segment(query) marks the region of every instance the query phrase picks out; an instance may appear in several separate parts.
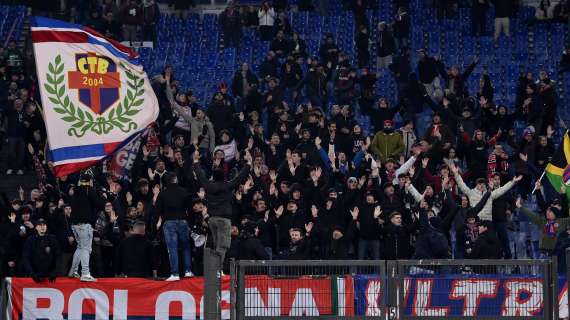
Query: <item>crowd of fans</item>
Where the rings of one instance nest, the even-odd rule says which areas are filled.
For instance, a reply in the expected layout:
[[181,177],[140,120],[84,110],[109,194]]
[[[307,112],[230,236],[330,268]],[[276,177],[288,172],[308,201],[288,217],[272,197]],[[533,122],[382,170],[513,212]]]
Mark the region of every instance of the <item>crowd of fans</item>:
[[[271,42],[271,48],[256,74],[244,62],[229,83],[221,83],[208,106],[200,106],[190,90],[179,87],[175,71],[168,67],[150,80],[160,103],[160,116],[141,146],[128,179],[115,180],[106,162],[75,174],[55,178],[51,170],[52,165],[45,153],[46,138],[33,62],[11,43],[0,56],[0,92],[3,133],[1,148],[9,157],[6,175],[23,174],[25,169],[37,172],[39,186],[22,185],[17,198],[10,199],[4,194],[0,202],[0,276],[30,276],[37,280],[64,275],[94,282],[96,277],[168,277],[169,281],[202,273],[202,255],[205,245],[215,249],[226,263],[231,259],[421,259],[444,258],[467,259],[534,258],[558,255],[570,246],[569,215],[565,186],[555,191],[547,181],[538,179],[555,150],[554,139],[557,127],[557,86],[546,72],[521,74],[516,105],[496,104],[490,76],[483,74],[477,92],[469,92],[465,82],[479,62],[477,56],[465,70],[450,66],[420,50],[417,70],[410,65],[409,38],[410,20],[403,0],[392,20],[373,27],[362,19],[354,40],[358,56],[349,58],[335,43],[334,35],[327,35],[318,52],[309,52],[301,36],[281,16],[287,6],[277,7],[285,1],[275,1],[276,9],[267,1],[258,8],[239,9],[230,4],[220,18],[228,45],[240,46],[240,27],[259,25],[259,37]],[[375,95],[378,72],[391,72],[397,82],[399,101],[392,106],[386,98]],[[369,117],[374,131],[368,135],[355,119],[357,112]],[[91,15],[93,21],[122,11],[108,8]],[[355,20],[366,18],[358,14],[367,1],[354,1]],[[125,36],[131,33],[128,20],[123,19]],[[374,41],[376,52],[370,53],[368,43]],[[311,1],[299,1],[299,6],[308,5]]]

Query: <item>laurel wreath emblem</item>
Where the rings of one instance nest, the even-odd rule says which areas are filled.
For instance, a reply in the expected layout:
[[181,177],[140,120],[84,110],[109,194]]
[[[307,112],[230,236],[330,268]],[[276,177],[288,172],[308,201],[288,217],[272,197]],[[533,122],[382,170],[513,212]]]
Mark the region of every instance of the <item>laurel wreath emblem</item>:
[[123,100],[117,106],[110,109],[106,115],[94,115],[90,110],[86,110],[81,106],[75,106],[70,100],[67,94],[65,83],[64,65],[61,60],[61,56],[57,55],[53,63],[49,63],[47,76],[47,83],[43,86],[49,94],[48,98],[52,103],[56,105],[53,110],[64,117],[60,119],[73,125],[67,131],[68,136],[82,137],[89,131],[93,132],[98,135],[107,134],[116,128],[126,133],[136,130],[138,126],[131,118],[140,112],[144,100],[140,97],[144,95],[144,79],[137,76],[130,71],[125,65],[121,64],[125,69],[128,80],[127,83],[128,88],[127,93]]

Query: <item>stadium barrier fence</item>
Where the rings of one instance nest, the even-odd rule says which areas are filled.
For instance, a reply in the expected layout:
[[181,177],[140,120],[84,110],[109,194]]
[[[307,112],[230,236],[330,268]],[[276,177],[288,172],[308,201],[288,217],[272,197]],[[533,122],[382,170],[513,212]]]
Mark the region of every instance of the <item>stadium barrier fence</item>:
[[512,319],[558,319],[559,303],[567,308],[567,301],[559,298],[564,295],[558,290],[561,284],[567,291],[564,277],[559,279],[556,269],[556,259],[548,260],[451,260],[341,261],[314,260],[306,261],[231,261],[232,273],[231,286],[236,289],[232,291],[232,318],[238,320],[249,319],[297,319],[301,317],[312,317],[322,319],[489,319],[505,318]]

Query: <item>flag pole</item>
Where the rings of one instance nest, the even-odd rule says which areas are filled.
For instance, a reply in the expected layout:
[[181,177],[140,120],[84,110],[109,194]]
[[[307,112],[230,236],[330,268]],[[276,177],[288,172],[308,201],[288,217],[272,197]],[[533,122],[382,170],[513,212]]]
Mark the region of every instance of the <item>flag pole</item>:
[[[537,182],[542,180],[542,179],[544,176],[546,172],[546,170],[544,170],[542,174],[538,180],[537,181]],[[537,186],[535,185],[531,193],[531,194],[535,194],[533,193],[537,190]]]

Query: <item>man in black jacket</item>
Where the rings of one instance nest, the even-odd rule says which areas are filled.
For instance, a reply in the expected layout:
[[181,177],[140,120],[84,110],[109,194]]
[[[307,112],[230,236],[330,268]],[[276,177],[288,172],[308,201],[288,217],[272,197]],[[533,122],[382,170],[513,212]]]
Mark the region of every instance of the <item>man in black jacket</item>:
[[[493,200],[492,211],[492,216],[493,226],[502,245],[503,255],[505,259],[512,259],[512,254],[510,250],[510,245],[507,227],[508,221],[507,212],[513,209],[511,205],[514,201],[513,197],[508,193],[507,193]],[[494,174],[492,178],[493,180],[493,185],[495,189],[501,187],[501,176],[498,174]]]
[[168,173],[165,178],[166,187],[160,193],[157,198],[155,207],[160,218],[159,222],[164,224],[163,230],[169,258],[171,276],[165,281],[176,281],[180,280],[179,271],[179,260],[178,253],[181,249],[183,256],[184,277],[194,277],[191,268],[191,255],[189,243],[189,232],[186,208],[190,207],[191,198],[187,191],[182,187],[178,185],[178,180],[176,174],[172,173]]
[[38,219],[35,224],[36,234],[26,240],[23,250],[22,259],[24,269],[27,275],[31,276],[35,282],[41,282],[42,279],[48,277],[51,282],[55,281],[57,270],[57,263],[60,253],[59,247],[55,236],[47,233],[47,227],[45,219]]
[[195,153],[193,157],[193,170],[197,177],[201,186],[206,190],[206,198],[208,205],[208,212],[209,216],[208,224],[211,231],[216,252],[220,253],[221,261],[224,261],[225,254],[231,243],[231,227],[232,209],[231,202],[234,188],[242,181],[244,180],[251,170],[252,160],[251,154],[247,151],[244,158],[247,162],[241,170],[238,175],[229,181],[224,181],[224,172],[220,169],[213,169],[213,181],[210,181],[200,167],[200,161],[199,154]]
[[[99,196],[93,186],[93,177],[89,174],[85,173],[81,175],[78,187],[70,191],[71,221],[71,226],[77,246],[73,256],[72,265],[68,275],[69,277],[78,278],[82,281],[92,282],[97,280],[90,275],[89,265],[90,255],[92,249],[93,234],[94,210],[102,210],[105,204],[104,199]],[[78,269],[81,262],[81,276],[78,274]]]
[[502,247],[500,243],[499,239],[496,233],[492,228],[492,222],[488,221],[481,221],[478,227],[479,235],[474,243],[470,249],[466,249],[470,259],[498,259],[502,258]]
[[153,267],[152,261],[152,245],[145,235],[145,222],[138,220],[134,224],[128,237],[121,241],[117,251],[116,268],[116,273],[119,275],[124,275],[128,277],[138,277],[145,278],[151,276]]
[[443,93],[439,76],[439,72],[440,62],[434,58],[428,55],[425,49],[419,49],[418,52],[419,61],[418,62],[418,69],[420,82],[424,85],[428,97],[434,100],[434,97],[441,97]]
[[411,235],[417,228],[417,223],[415,222],[408,225],[403,225],[402,215],[400,212],[394,211],[389,215],[389,222],[385,223],[381,231],[384,237],[384,242],[385,246],[383,258],[387,260],[407,259],[411,256],[412,250],[410,245]]
[[239,248],[239,259],[244,260],[269,260],[270,258],[258,236],[259,232],[259,228],[255,222],[248,221],[243,227],[240,235],[241,239],[238,246]]

